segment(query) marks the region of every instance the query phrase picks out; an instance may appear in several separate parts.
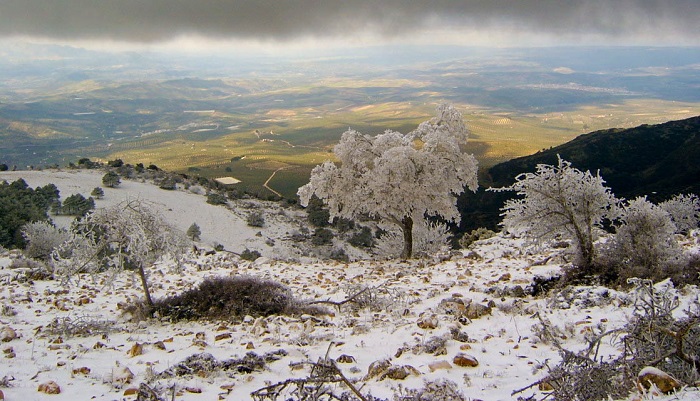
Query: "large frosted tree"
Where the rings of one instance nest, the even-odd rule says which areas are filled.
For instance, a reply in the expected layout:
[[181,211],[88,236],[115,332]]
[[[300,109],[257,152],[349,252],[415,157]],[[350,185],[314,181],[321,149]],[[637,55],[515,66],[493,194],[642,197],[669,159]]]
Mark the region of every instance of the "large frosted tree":
[[477,162],[473,156],[464,151],[468,136],[468,131],[460,113],[452,105],[440,105],[437,109],[437,116],[420,124],[417,129],[405,135],[388,129],[385,133],[373,137],[351,130],[346,131],[334,149],[339,165],[327,161],[313,169],[309,183],[299,189],[298,194],[302,205],[306,206],[314,195],[323,200],[330,210],[330,217],[354,218],[365,215],[393,224],[402,232],[404,238],[402,256],[409,259],[413,254],[413,227],[415,221],[431,216],[439,216],[449,221],[457,221],[459,214],[456,205],[456,198],[466,187],[474,191],[477,187]]
[[580,267],[587,268],[593,265],[595,257],[594,242],[596,238],[596,228],[606,219],[614,219],[619,211],[617,206],[618,202],[599,174],[593,175],[588,171],[584,172],[571,167],[571,163],[558,157],[558,166],[539,164],[535,173],[524,173],[516,177],[516,182],[509,187],[490,189],[497,191],[515,191],[523,198],[508,200],[503,207],[503,225],[505,230],[517,234],[521,234],[539,241],[561,238],[572,240],[577,258],[576,262]]

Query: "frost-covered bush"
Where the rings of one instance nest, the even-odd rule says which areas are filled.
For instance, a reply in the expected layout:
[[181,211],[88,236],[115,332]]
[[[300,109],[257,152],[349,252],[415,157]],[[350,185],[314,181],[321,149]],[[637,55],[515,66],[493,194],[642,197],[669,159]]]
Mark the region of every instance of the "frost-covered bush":
[[247,221],[247,225],[253,227],[263,227],[265,223],[265,220],[261,212],[254,212],[249,214],[248,215],[246,221]]
[[611,250],[621,266],[620,271],[621,278],[634,277],[652,278],[658,280],[665,278],[667,270],[674,266],[680,266],[683,262],[683,252],[674,237],[676,227],[671,220],[670,214],[660,207],[648,201],[643,197],[639,197],[624,205]]
[[393,231],[399,232],[401,241],[397,243],[402,257],[409,258],[413,256],[415,227],[428,216],[440,216],[449,221],[455,221],[460,217],[456,204],[456,196],[464,191],[465,186],[474,191],[477,187],[477,163],[475,158],[464,151],[468,133],[461,114],[452,106],[440,105],[437,109],[437,117],[422,123],[413,131],[405,135],[389,130],[380,135],[373,137],[351,130],[346,131],[334,149],[334,154],[340,162],[339,166],[327,161],[313,169],[309,183],[299,189],[298,193],[302,206],[308,205],[314,195],[325,202],[330,212],[330,219],[341,217],[351,219],[364,216],[376,218],[393,227]]
[[558,157],[558,165],[554,166],[542,164],[538,165],[535,173],[520,174],[513,185],[502,188],[489,188],[495,191],[516,191],[522,198],[507,201],[502,209],[503,220],[502,225],[507,232],[528,237],[539,242],[557,239],[561,237],[572,240],[575,248],[576,264],[585,269],[592,267],[596,254],[594,243],[598,226],[606,219],[613,219],[616,215],[618,202],[599,174],[593,175],[588,171],[584,172],[571,167],[571,163]]
[[700,198],[694,194],[680,194],[667,201],[661,203],[659,206],[669,214],[676,227],[676,232],[685,234],[694,229],[698,228],[700,221]]
[[447,379],[438,379],[434,381],[425,381],[423,389],[400,389],[399,394],[394,395],[393,401],[466,401],[467,399],[460,390],[460,386],[454,382]]
[[39,222],[27,223],[22,227],[21,232],[24,239],[27,244],[25,248],[25,256],[32,258],[36,258],[45,260],[48,259],[54,249],[70,238],[70,233],[63,229],[58,228],[46,221],[37,221]]
[[477,241],[486,239],[494,237],[496,234],[495,232],[484,227],[480,227],[480,228],[473,230],[469,233],[465,233],[459,241],[459,245],[464,249],[468,248],[471,244]]

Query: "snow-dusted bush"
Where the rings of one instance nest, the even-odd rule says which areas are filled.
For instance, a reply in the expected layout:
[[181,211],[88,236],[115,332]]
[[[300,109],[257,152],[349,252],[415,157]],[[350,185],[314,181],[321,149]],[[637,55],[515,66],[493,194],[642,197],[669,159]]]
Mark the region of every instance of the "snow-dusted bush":
[[248,215],[246,221],[247,221],[247,225],[253,227],[263,227],[265,223],[265,220],[261,212],[254,212],[249,214]]
[[700,220],[700,198],[694,194],[680,194],[667,201],[661,203],[659,206],[669,214],[676,227],[676,232],[685,234],[698,227]]
[[491,238],[497,234],[495,232],[484,227],[481,227],[468,233],[464,233],[462,237],[459,241],[459,245],[464,249],[466,249],[473,243],[477,241],[486,239]]
[[612,251],[624,267],[619,270],[623,279],[627,277],[639,277],[661,279],[665,278],[665,270],[672,266],[680,265],[682,261],[682,251],[674,237],[676,229],[668,212],[648,201],[643,197],[639,197],[624,205],[612,247]]
[[25,255],[31,258],[48,259],[54,249],[70,238],[70,233],[63,229],[58,228],[46,221],[40,221],[25,224],[21,230],[22,235],[27,244],[25,248]]
[[477,188],[477,162],[473,156],[464,152],[468,132],[461,115],[453,106],[441,105],[437,108],[437,117],[420,124],[417,129],[405,135],[389,130],[373,138],[350,129],[343,134],[340,142],[334,148],[334,153],[341,163],[339,167],[329,161],[314,168],[309,183],[299,189],[298,194],[302,205],[308,205],[314,195],[325,202],[330,212],[330,219],[342,217],[351,219],[366,215],[377,218],[386,224],[390,224],[401,234],[403,247],[402,256],[408,258],[413,256],[414,228],[428,216],[440,216],[449,221],[455,221],[460,216],[456,206],[456,196],[464,191],[465,186],[472,190]]
[[504,230],[517,235],[523,235],[537,241],[553,240],[561,237],[572,240],[575,247],[577,265],[583,268],[591,268],[596,255],[594,244],[597,228],[605,219],[613,219],[617,213],[617,200],[608,187],[604,187],[604,181],[599,174],[593,175],[588,171],[584,172],[571,167],[571,163],[558,157],[558,166],[539,164],[535,173],[524,173],[516,177],[516,182],[510,186],[502,188],[489,188],[495,191],[515,191],[524,198],[507,201],[502,209]]

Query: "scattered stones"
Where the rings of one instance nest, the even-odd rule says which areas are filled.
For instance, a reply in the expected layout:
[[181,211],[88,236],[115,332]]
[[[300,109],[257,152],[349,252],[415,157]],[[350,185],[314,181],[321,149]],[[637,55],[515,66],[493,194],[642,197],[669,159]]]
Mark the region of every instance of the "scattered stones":
[[18,338],[16,331],[12,328],[8,326],[3,328],[0,332],[0,341],[4,342],[8,342]]
[[652,388],[653,386],[663,393],[668,394],[674,391],[679,390],[682,386],[677,380],[662,370],[652,367],[647,366],[640,371],[638,375],[637,384],[641,391],[646,391]]
[[166,347],[163,341],[157,341],[152,345],[157,349],[162,350],[166,350]]
[[48,394],[59,394],[61,393],[61,389],[59,385],[54,381],[49,381],[39,385],[37,390],[38,392],[42,392]]
[[477,367],[479,364],[478,360],[474,356],[462,353],[458,353],[453,359],[453,363],[458,366],[463,367]]
[[72,370],[73,375],[80,374],[84,375],[86,376],[90,374],[91,370],[90,368],[86,367],[80,367]]
[[411,375],[419,376],[421,372],[409,365],[398,366],[392,365],[390,361],[385,359],[383,360],[376,361],[370,364],[367,375],[362,380],[369,380],[375,378],[379,381],[386,379],[398,380],[402,380]]

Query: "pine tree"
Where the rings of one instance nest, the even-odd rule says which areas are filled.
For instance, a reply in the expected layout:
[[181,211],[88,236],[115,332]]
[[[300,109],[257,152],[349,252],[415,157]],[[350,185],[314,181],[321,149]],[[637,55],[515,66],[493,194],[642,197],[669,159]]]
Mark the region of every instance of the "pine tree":
[[201,230],[199,226],[195,223],[193,223],[188,229],[186,233],[188,237],[189,237],[194,241],[200,240]]
[[112,171],[108,171],[103,177],[102,181],[105,186],[110,188],[114,188],[116,187],[121,183],[120,178],[118,174]]
[[99,200],[100,198],[101,200],[104,196],[104,192],[102,188],[100,187],[95,187],[91,193],[92,196]]

